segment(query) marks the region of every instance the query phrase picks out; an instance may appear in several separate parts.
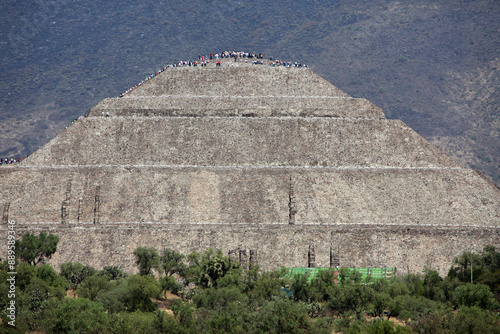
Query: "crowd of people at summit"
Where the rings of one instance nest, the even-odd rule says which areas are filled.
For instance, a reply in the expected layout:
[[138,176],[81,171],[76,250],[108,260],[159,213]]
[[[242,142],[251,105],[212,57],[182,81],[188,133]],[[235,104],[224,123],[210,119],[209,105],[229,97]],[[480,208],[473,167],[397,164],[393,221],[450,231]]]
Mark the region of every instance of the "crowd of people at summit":
[[[221,59],[228,58],[233,61],[228,63],[229,66],[234,66],[234,62],[243,62],[248,63],[249,59],[251,60],[253,65],[265,65],[268,61],[264,59],[264,55],[261,53],[238,51],[224,51],[219,53],[210,53],[206,55],[199,55],[196,61],[188,60],[190,61],[180,61],[180,62],[167,65],[152,74],[134,86],[119,95],[119,97],[122,97],[141,85],[169,68],[176,67],[184,67],[188,66],[199,67],[197,66],[203,67],[207,66],[211,61],[215,61],[215,65],[218,67],[222,65]],[[269,66],[281,66],[290,68],[293,67],[307,67],[307,65],[301,63],[277,59],[273,59],[273,57],[269,57]]]
[[0,165],[9,164],[15,164],[19,163],[24,159],[20,158],[0,158]]

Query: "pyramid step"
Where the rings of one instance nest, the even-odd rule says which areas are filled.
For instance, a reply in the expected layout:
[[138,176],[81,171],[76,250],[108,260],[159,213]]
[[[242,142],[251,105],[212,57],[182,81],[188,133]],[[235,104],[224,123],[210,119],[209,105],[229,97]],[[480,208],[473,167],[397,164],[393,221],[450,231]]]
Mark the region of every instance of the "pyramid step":
[[150,117],[88,117],[76,122],[46,145],[25,160],[23,165],[144,165],[229,166],[356,167],[459,167],[453,161],[401,122],[396,120],[341,119],[331,118],[252,118],[236,117],[232,118]]
[[264,96],[270,95],[275,96],[333,96],[346,97],[350,96],[307,68],[292,68],[261,66],[253,66],[249,64],[239,64],[239,66],[207,67],[189,67],[169,68],[130,92],[127,96],[183,95],[192,96],[202,95],[223,96],[247,96],[251,95]]
[[[64,200],[64,224],[97,224],[128,222],[146,222],[172,224],[279,224],[284,229],[301,226],[309,228],[315,225],[364,223],[368,226],[390,224],[423,226],[427,224],[435,226],[458,225],[498,226],[500,211],[498,189],[493,185],[485,186],[475,172],[467,169],[453,170],[404,170],[388,172],[383,170],[258,169],[140,167],[125,166],[103,167],[29,167],[0,169],[3,193],[0,205],[8,219],[17,222],[51,222],[61,224],[62,204]],[[289,225],[290,182],[292,182],[295,212],[295,225]],[[353,240],[349,241],[361,247],[367,240]],[[71,182],[71,195],[67,195],[69,179]],[[435,203],[450,203],[444,206]]]
[[113,98],[106,99],[90,110],[89,116],[148,116],[193,116],[197,117],[210,116],[270,116],[277,117],[281,116],[326,117],[380,118],[385,118],[383,111],[365,99],[321,96],[312,97],[308,96],[226,96],[221,97],[213,96],[157,96],[153,97],[143,96],[135,97]]

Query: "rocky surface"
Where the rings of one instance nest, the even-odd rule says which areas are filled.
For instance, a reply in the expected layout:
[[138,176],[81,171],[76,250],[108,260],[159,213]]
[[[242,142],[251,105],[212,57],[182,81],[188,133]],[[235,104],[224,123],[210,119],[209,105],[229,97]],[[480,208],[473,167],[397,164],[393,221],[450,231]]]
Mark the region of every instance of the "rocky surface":
[[[365,100],[352,98],[305,68],[276,68],[248,63],[232,64],[225,59],[221,68],[168,68],[121,98],[106,99],[92,109],[88,116],[75,122],[63,132],[20,164],[0,169],[0,184],[4,193],[0,204],[3,209],[1,232],[7,234],[6,220],[16,221],[18,237],[25,231],[47,230],[60,236],[61,244],[53,262],[56,266],[68,261],[77,261],[99,267],[114,264],[133,272],[133,249],[142,245],[173,248],[185,253],[210,247],[231,251],[251,250],[265,270],[282,266],[306,266],[308,247],[315,247],[317,266],[328,266],[330,253],[340,257],[341,266],[396,267],[403,271],[419,271],[430,263],[443,275],[454,257],[466,249],[469,233],[477,250],[500,241],[500,190],[474,171],[462,167],[429,143],[401,121],[386,119],[381,110]],[[201,87],[205,88],[206,96],[193,95]]]

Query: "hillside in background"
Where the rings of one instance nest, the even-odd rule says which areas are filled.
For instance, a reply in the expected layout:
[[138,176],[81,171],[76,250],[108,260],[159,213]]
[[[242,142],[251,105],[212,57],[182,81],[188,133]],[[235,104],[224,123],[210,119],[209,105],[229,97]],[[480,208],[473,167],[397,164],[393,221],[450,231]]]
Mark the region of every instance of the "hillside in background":
[[352,96],[366,98],[383,109],[388,118],[399,118],[463,165],[467,165],[479,170],[500,185],[500,55],[500,0],[448,0],[399,2],[382,0],[294,1],[158,1],[23,1],[5,0],[0,3],[0,126],[0,157],[27,156],[104,98],[118,95],[164,65],[181,60],[196,59],[199,54],[224,50],[241,50],[262,52],[266,55],[307,63],[316,72]]

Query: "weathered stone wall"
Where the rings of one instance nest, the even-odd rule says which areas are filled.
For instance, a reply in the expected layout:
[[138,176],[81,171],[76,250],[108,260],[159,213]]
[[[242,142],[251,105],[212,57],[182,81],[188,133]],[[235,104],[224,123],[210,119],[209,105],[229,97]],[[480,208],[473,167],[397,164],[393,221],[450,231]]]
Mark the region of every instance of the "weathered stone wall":
[[89,112],[89,116],[101,116],[109,114],[109,116],[192,116],[196,117],[209,116],[240,116],[253,117],[258,116],[277,117],[281,116],[330,117],[377,118],[385,118],[384,111],[365,99],[358,98],[330,96],[249,96],[215,96],[199,95],[191,96],[173,95],[171,96],[126,96],[122,98],[109,98],[102,101]]
[[306,224],[339,223],[413,224],[498,226],[500,214],[500,198],[498,188],[486,182],[473,171],[464,169],[366,168],[290,168],[166,167],[156,166],[144,167],[122,166],[90,167],[75,167],[55,166],[0,169],[0,176],[4,181],[1,206],[9,203],[9,216],[19,222],[62,222],[63,210],[66,214],[64,221],[68,224],[86,223],[157,222],[170,224],[209,223],[247,223],[270,224],[283,223]]
[[[492,228],[403,225],[352,224],[332,225],[297,225],[293,226],[277,224],[270,225],[248,224],[187,224],[177,225],[140,223],[136,224],[85,224],[77,226],[54,224],[16,225],[16,231],[18,236],[27,231],[33,232],[46,231],[57,234],[60,238],[58,250],[50,262],[58,268],[62,262],[77,261],[99,268],[109,265],[116,265],[129,272],[136,272],[133,254],[134,249],[140,246],[155,247],[159,252],[168,247],[187,254],[194,250],[201,252],[209,248],[222,249],[226,255],[233,250],[251,250],[258,255],[258,261],[262,268],[268,270],[282,266],[291,267],[307,267],[309,246],[314,246],[316,267],[330,267],[330,251],[339,256],[341,266],[352,267],[397,267],[399,273],[412,272],[421,273],[424,267],[428,266],[436,270],[442,275],[446,275],[454,257],[470,250],[471,240],[473,251],[480,251],[487,244],[500,246],[500,228]],[[6,240],[6,227],[2,224],[0,231],[3,240]],[[2,246],[0,256],[5,256],[5,247]]]
[[193,96],[204,95],[221,97],[226,96],[327,96],[348,97],[350,96],[307,68],[293,68],[262,66],[254,66],[246,64],[238,64],[237,66],[205,67],[188,67],[170,68],[161,73],[152,80],[147,81],[138,89],[132,91],[128,96],[153,96],[170,95]]
[[22,165],[140,165],[235,166],[284,166],[405,167],[460,167],[456,163],[403,123],[398,120],[284,117],[258,118],[228,117],[89,117],[78,121],[24,161]]

